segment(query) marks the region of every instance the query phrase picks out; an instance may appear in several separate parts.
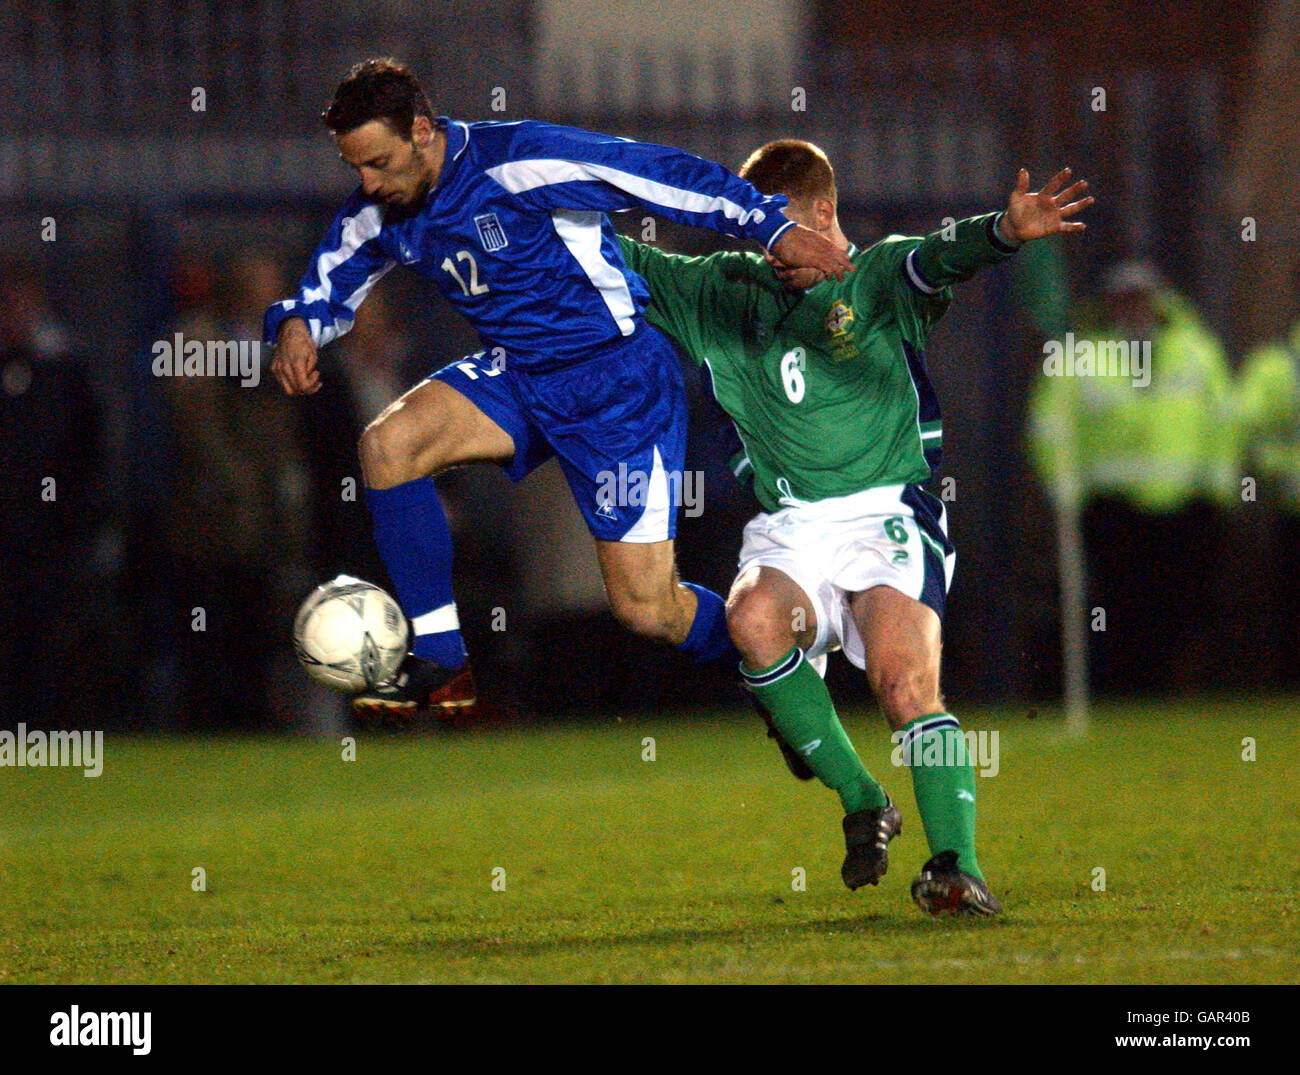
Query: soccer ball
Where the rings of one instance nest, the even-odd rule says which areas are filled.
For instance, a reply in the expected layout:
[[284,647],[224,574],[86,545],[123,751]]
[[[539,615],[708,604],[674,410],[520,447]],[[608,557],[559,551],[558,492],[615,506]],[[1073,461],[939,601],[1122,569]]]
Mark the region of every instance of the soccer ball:
[[294,622],[293,643],[297,657],[313,680],[335,690],[351,693],[375,687],[393,676],[407,652],[409,626],[396,600],[379,586],[342,574],[316,588],[301,605]]

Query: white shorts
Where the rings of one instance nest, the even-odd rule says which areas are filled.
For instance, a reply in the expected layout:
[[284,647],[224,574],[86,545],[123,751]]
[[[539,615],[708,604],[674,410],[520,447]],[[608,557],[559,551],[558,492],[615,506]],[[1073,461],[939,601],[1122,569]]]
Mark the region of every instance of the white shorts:
[[955,565],[955,550],[947,535],[946,514],[942,501],[913,484],[872,488],[847,496],[792,504],[777,512],[759,514],[746,525],[738,568],[740,575],[760,565],[775,568],[790,577],[807,595],[816,621],[816,641],[805,652],[810,661],[840,647],[854,665],[865,670],[865,649],[850,610],[851,595],[885,584],[931,607],[942,620]]

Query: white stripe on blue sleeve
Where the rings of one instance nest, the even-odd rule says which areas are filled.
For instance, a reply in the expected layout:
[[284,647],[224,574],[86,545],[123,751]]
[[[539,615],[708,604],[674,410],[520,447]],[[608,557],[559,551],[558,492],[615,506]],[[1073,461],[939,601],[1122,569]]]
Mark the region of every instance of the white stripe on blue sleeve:
[[[383,225],[382,211],[378,205],[370,204],[342,222],[340,247],[321,253],[314,267],[320,282],[318,287],[303,289],[297,303],[308,305],[323,301],[330,307],[341,306],[354,313],[373,286],[396,263],[390,262],[368,275],[349,295],[335,295],[331,273],[353,257],[363,245],[379,235]],[[328,325],[311,318],[309,322],[314,342],[319,346],[329,343],[346,333],[352,327],[353,319],[336,318]]]
[[718,212],[741,228],[762,223],[768,216],[762,208],[747,209],[722,195],[700,193],[676,187],[602,164],[555,158],[510,161],[485,171],[509,193],[518,194],[544,187],[573,182],[603,182],[630,195],[641,204],[705,216]]

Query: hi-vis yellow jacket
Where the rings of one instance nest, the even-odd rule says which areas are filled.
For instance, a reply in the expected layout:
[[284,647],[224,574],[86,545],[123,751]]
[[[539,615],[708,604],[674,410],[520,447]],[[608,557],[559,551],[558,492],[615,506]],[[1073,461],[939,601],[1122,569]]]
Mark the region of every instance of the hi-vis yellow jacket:
[[[1221,344],[1203,324],[1186,298],[1169,289],[1159,289],[1151,298],[1162,324],[1150,341],[1121,341],[1105,330],[1047,343],[1030,400],[1029,447],[1035,469],[1055,501],[1077,507],[1101,493],[1122,496],[1142,510],[1153,513],[1175,512],[1197,497],[1226,505],[1239,497],[1240,432],[1230,374]],[[1130,362],[1115,361],[1127,354]]]

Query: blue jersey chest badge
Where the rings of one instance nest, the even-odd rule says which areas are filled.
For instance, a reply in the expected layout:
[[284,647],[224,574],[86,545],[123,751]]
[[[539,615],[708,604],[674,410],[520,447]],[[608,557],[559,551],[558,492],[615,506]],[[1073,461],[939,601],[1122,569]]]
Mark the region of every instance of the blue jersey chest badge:
[[474,221],[482,247],[487,252],[494,252],[505,248],[508,244],[508,239],[498,218],[494,212],[474,217]]

